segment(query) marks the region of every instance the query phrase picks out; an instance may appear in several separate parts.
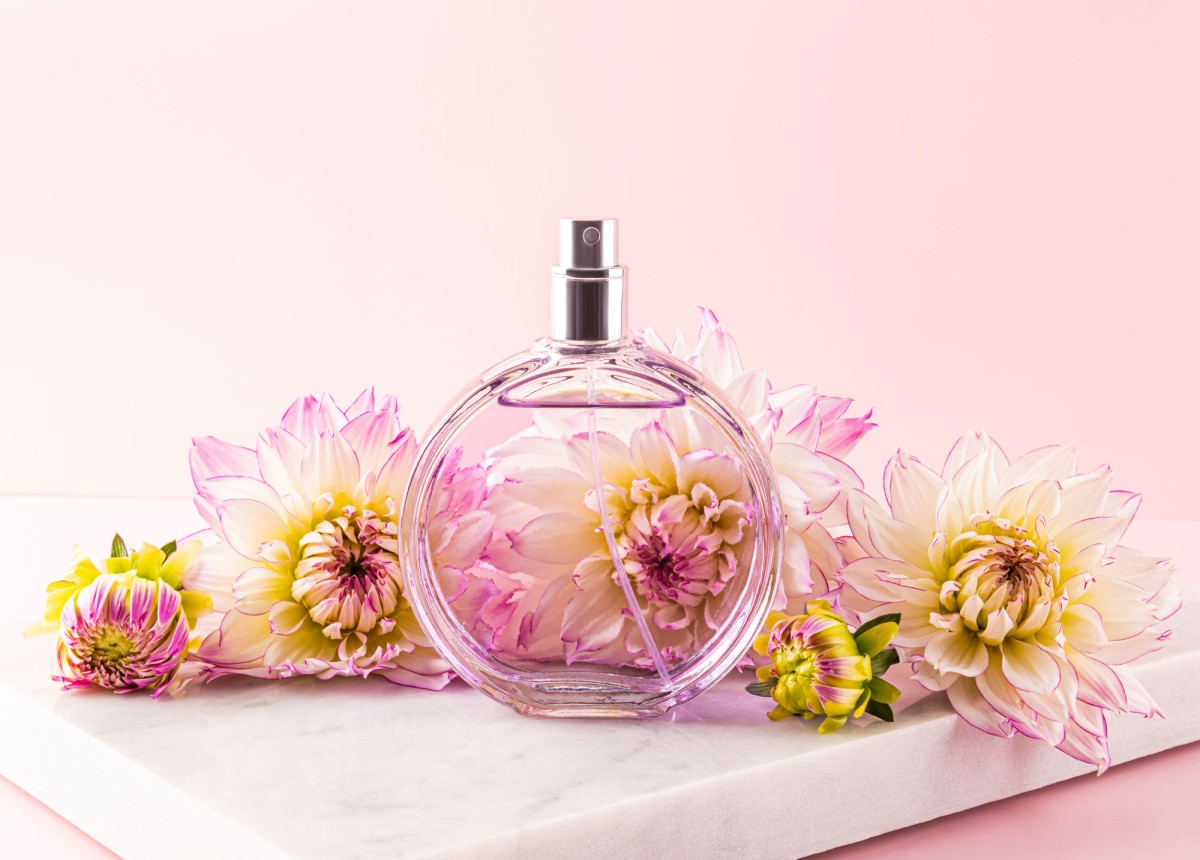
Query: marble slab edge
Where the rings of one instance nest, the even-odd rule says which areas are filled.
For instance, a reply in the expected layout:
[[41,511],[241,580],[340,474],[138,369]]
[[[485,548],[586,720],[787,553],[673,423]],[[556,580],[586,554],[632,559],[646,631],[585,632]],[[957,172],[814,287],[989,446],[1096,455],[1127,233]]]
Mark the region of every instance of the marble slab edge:
[[[1091,769],[1036,741],[992,739],[961,722],[936,695],[913,704],[895,725],[876,723],[854,735],[834,734],[801,756],[787,754],[787,724],[762,728],[779,733],[779,759],[527,826],[480,832],[474,840],[455,833],[455,846],[422,854],[433,858],[596,858],[733,857],[798,858],[1086,774]],[[0,744],[0,773],[126,858],[157,857],[166,852],[176,858],[246,857],[273,858],[289,856],[284,850],[88,734],[5,682],[0,684],[0,713],[5,732]],[[1176,621],[1177,641],[1133,668],[1169,718],[1150,720],[1128,716],[1111,721],[1114,765],[1200,739],[1200,686],[1186,682],[1200,676],[1200,591],[1187,589],[1187,605]],[[798,721],[792,730],[812,728]]]
[[8,684],[0,683],[0,707],[7,736],[0,745],[0,774],[124,858],[171,856],[180,860],[219,857],[287,858],[287,854],[152,772],[95,739],[86,732],[44,708]]
[[[723,857],[800,858],[1044,787],[1096,771],[1043,743],[1019,736],[1009,740],[988,736],[962,722],[940,696],[930,696],[904,712],[902,722],[844,740],[838,735],[828,736],[827,748],[789,759],[782,746],[779,760],[661,791],[650,802],[645,796],[511,831],[484,835],[476,842],[421,855],[442,860],[488,857],[503,860],[535,857],[606,858]],[[1186,605],[1174,627],[1185,627],[1187,643],[1173,643],[1132,668],[1168,718],[1149,719],[1127,714],[1109,721],[1113,766],[1200,740],[1200,686],[1187,680],[1200,678],[1200,589],[1184,588]]]

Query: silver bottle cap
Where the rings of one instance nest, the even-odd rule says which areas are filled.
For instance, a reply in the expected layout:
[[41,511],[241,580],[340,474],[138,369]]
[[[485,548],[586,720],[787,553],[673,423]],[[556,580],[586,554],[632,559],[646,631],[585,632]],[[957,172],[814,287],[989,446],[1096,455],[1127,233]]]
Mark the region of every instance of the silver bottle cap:
[[582,343],[613,342],[625,336],[627,323],[627,294],[625,286],[625,268],[617,264],[617,223],[615,219],[585,220],[561,219],[560,224],[559,265],[552,268],[551,295],[551,335],[554,339]]

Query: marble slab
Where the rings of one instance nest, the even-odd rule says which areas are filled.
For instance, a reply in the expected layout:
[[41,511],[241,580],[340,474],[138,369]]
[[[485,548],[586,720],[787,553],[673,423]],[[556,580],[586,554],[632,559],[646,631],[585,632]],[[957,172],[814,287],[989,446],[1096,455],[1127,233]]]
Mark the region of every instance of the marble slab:
[[[731,678],[661,721],[627,722],[537,720],[518,716],[458,683],[438,694],[397,688],[377,679],[297,680],[266,683],[232,677],[175,699],[60,691],[50,680],[53,642],[19,636],[24,624],[10,623],[0,634],[0,772],[124,857],[427,857],[432,858],[799,857],[1086,773],[1089,768],[1033,741],[991,739],[959,721],[942,697],[909,695],[896,724],[863,721],[821,738],[811,722],[768,723],[765,702],[743,692],[744,678]],[[1118,763],[1200,739],[1200,592],[1191,590],[1168,648],[1137,665],[1136,672],[1168,715],[1167,721],[1122,717],[1112,722],[1113,757]],[[145,522],[168,521],[185,509],[170,503],[142,509]],[[118,511],[113,503],[95,502],[94,513]]]

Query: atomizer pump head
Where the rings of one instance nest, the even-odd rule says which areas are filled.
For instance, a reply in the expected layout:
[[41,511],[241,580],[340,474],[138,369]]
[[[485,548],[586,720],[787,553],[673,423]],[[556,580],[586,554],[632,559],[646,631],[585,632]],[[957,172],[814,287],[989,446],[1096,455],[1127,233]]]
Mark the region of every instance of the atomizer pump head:
[[625,268],[617,264],[617,223],[615,219],[561,219],[560,224],[559,264],[552,269],[552,316],[551,335],[554,339],[580,343],[601,343],[617,340],[625,336],[627,323],[627,294],[625,284]]

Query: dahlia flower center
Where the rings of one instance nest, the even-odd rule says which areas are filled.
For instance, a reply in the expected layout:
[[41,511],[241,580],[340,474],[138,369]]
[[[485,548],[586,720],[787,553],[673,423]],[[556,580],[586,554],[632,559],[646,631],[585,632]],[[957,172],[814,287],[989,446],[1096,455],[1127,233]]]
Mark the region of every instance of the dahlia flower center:
[[111,626],[100,630],[93,636],[91,644],[91,652],[94,659],[104,663],[113,663],[125,660],[134,651],[135,643],[122,631]]
[[[697,607],[707,598],[722,592],[736,569],[736,561],[730,546],[742,538],[741,526],[726,530],[715,507],[705,510],[695,508],[687,497],[676,495],[662,502],[637,506],[626,521],[617,543],[621,559],[639,595],[651,605],[658,607],[673,605]],[[746,517],[739,505],[739,514]]]
[[293,597],[307,609],[310,617],[324,628],[327,635],[337,639],[349,632],[370,633],[396,609],[401,595],[400,567],[397,555],[396,523],[379,517],[373,511],[346,506],[340,517],[323,521],[301,539],[301,560],[292,589]]
[[976,530],[959,535],[952,544],[952,552],[958,556],[949,569],[949,576],[941,592],[942,611],[963,613],[967,627],[980,629],[987,624],[987,617],[1001,608],[1018,626],[1032,614],[1052,601],[1059,583],[1060,559],[1058,550],[1052,543],[1043,546],[1024,528],[1004,520],[991,519],[976,524]]
[[785,645],[774,652],[772,656],[775,667],[780,675],[789,674],[797,675],[807,678],[812,678],[815,673],[815,652],[797,645]]
[[634,561],[635,582],[641,595],[653,603],[662,603],[672,599],[682,584],[682,577],[676,570],[677,565],[682,566],[682,560],[666,544],[662,537],[653,534],[647,542],[634,545],[626,557],[626,561]]

